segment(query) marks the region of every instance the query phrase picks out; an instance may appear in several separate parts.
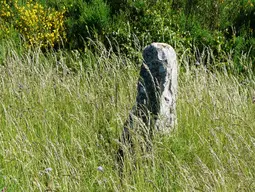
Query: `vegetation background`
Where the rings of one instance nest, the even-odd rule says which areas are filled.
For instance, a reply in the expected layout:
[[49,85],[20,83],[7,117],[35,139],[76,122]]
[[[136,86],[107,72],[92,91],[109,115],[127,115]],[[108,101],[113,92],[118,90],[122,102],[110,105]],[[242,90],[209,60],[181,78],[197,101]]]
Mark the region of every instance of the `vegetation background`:
[[[254,0],[115,0],[27,0],[0,0],[0,132],[0,190],[7,192],[12,191],[255,191],[255,185],[255,108],[254,51],[255,39],[254,33],[255,23],[255,15]],[[178,114],[178,125],[171,135],[155,134],[152,143],[154,149],[146,154],[142,153],[138,146],[135,155],[127,153],[123,175],[120,177],[115,154],[121,144],[118,140],[128,114],[134,103],[136,94],[136,85],[142,60],[141,51],[147,45],[154,41],[167,43],[175,47],[179,60],[179,84],[177,110]],[[143,143],[143,137],[134,135],[139,144]]]

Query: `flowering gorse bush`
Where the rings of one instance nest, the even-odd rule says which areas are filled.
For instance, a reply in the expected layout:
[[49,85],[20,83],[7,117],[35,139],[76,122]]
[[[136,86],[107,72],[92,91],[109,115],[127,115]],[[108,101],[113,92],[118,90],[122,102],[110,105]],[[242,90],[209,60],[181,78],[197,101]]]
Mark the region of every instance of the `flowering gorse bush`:
[[[12,15],[11,6],[10,8],[9,4],[6,3],[6,0],[1,0],[0,3],[0,8],[1,6],[0,13],[1,20],[8,20]],[[1,23],[2,25],[2,22]]]
[[5,26],[11,25],[21,34],[26,41],[28,46],[34,45],[38,45],[44,48],[55,45],[61,42],[61,40],[66,41],[66,36],[64,24],[64,18],[65,8],[61,11],[57,11],[51,8],[46,8],[37,2],[33,2],[32,0],[27,1],[25,4],[20,4],[16,1],[8,1],[8,3],[4,0],[0,1],[0,6],[3,7],[0,12],[0,17],[3,28],[7,33],[9,29]]
[[0,3],[0,8],[1,6],[0,13],[0,37],[4,35],[4,34],[8,35],[9,33],[9,27],[11,19],[13,16],[13,14],[10,6],[6,2],[6,0],[1,0]]

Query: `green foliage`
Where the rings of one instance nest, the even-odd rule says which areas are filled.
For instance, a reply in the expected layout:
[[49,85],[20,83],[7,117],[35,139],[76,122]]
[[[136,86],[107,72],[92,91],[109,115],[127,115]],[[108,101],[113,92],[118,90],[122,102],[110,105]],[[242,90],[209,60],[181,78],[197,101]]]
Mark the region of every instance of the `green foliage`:
[[120,13],[121,10],[124,10],[127,5],[127,4],[129,0],[108,0],[107,3],[109,4],[111,11],[112,14],[116,14]]
[[[200,0],[177,0],[173,1],[161,0],[126,0],[122,1],[118,0],[79,0],[75,1],[67,0],[37,0],[30,4],[19,1],[18,5],[31,12],[37,10],[32,5],[40,5],[43,9],[46,15],[46,19],[37,19],[45,23],[42,25],[38,24],[37,20],[33,19],[34,23],[37,23],[37,27],[31,27],[29,17],[22,13],[15,23],[13,19],[14,15],[13,9],[15,4],[8,3],[1,1],[3,5],[0,14],[0,24],[2,29],[0,32],[0,38],[11,38],[17,41],[19,33],[32,44],[55,45],[64,39],[65,47],[71,50],[76,49],[82,50],[85,48],[96,49],[89,39],[98,40],[104,43],[105,46],[117,53],[124,53],[135,62],[139,63],[141,59],[139,55],[144,46],[154,41],[169,43],[174,47],[179,55],[185,50],[190,53],[197,53],[195,57],[194,62],[201,60],[199,55],[201,55],[204,49],[209,48],[213,53],[216,59],[223,63],[226,63],[226,55],[232,51],[237,70],[238,69],[241,73],[245,67],[241,65],[239,58],[246,52],[251,59],[255,56],[254,33],[255,13],[254,0],[210,0],[206,1]],[[64,20],[64,24],[53,19],[47,18],[56,10],[60,15],[52,18]],[[40,14],[34,14],[33,17],[37,16],[40,17]],[[61,31],[61,33],[54,33],[54,31]]]
[[167,42],[174,45],[178,41],[183,41],[179,38],[181,34],[174,30],[177,28],[170,17],[172,13],[172,9],[165,9],[164,11],[164,7],[170,5],[170,3],[157,1],[155,2],[150,0],[146,1],[139,0],[141,1],[128,1],[124,9],[119,12],[118,15],[113,18],[113,22],[108,30],[107,35],[112,42],[116,41],[120,45],[121,51],[125,53],[130,57],[134,57],[137,50],[141,51],[145,45],[149,44],[150,42],[157,41]]
[[[127,0],[123,1],[115,0],[104,1],[100,0],[41,0],[32,2],[31,11],[35,9],[33,5],[40,4],[45,10],[60,12],[66,10],[64,15],[67,38],[66,44],[71,50],[41,50],[39,43],[25,49],[19,35],[23,30],[17,31],[17,23],[11,13],[12,7],[5,1],[1,1],[0,18],[0,73],[1,77],[0,110],[0,190],[11,191],[194,191],[254,191],[255,168],[254,93],[255,86],[254,73],[254,1],[248,0],[222,0],[218,1],[186,0]],[[116,152],[120,145],[119,138],[125,121],[135,101],[137,80],[143,47],[153,41],[162,41],[170,44],[177,50],[179,65],[179,84],[177,109],[178,125],[171,135],[154,134],[152,150],[145,153],[141,151],[140,146],[143,142],[139,134],[134,134],[135,154],[126,153],[122,178],[117,167]],[[19,1],[19,7],[25,6],[28,1]],[[29,22],[28,16],[17,22]],[[103,166],[103,171],[97,167]]]
[[[199,39],[197,40],[195,45],[200,47],[202,45],[211,47],[213,50],[217,51],[217,47],[221,46],[223,48],[222,51],[228,52],[232,50],[235,52],[237,59],[242,53],[240,52],[248,52],[252,44],[252,40],[250,39],[254,37],[254,10],[255,12],[254,4],[255,2],[250,0],[238,0],[234,1],[228,0],[224,0],[216,1],[212,0],[206,1],[198,0],[188,1],[182,0],[178,0],[173,4],[175,9],[178,12],[184,13],[184,19],[180,22],[181,31],[189,31],[193,40]],[[239,48],[241,44],[243,45],[241,49],[237,49],[235,37],[245,38],[244,39],[246,43],[237,43]],[[252,53],[254,53],[255,49],[251,49]]]
[[34,2],[30,0],[22,4],[17,1],[1,1],[0,4],[2,8],[0,12],[0,20],[1,21],[0,27],[3,29],[0,33],[0,37],[4,38],[5,34],[13,34],[13,30],[19,33],[25,41],[26,46],[35,46],[39,45],[43,48],[53,47],[66,39],[65,35],[64,22],[64,14],[65,10],[60,11],[56,11],[53,9],[43,7],[40,3]]
[[76,48],[82,48],[86,44],[87,38],[92,38],[99,37],[104,34],[105,29],[110,21],[110,9],[108,5],[102,0],[85,0],[87,1],[81,0],[74,1],[68,0],[63,0],[59,1],[51,0],[48,3],[49,6],[56,7],[56,9],[60,9],[61,7],[65,7],[67,11],[66,14],[67,19],[66,20],[67,36],[68,42],[67,44],[71,49]]

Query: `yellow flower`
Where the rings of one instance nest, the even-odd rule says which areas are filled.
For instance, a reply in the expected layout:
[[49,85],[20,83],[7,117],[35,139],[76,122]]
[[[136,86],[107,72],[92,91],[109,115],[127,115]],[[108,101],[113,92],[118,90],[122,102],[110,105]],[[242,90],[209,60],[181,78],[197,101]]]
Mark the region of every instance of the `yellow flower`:
[[[54,46],[55,43],[59,42],[60,39],[65,39],[66,37],[65,31],[63,23],[64,23],[64,18],[65,8],[64,6],[64,11],[57,11],[53,9],[47,8],[37,2],[33,2],[33,0],[28,0],[24,5],[19,5],[17,0],[10,0],[7,2],[12,2],[15,10],[15,14],[17,14],[19,19],[14,21],[14,26],[24,37],[29,45],[37,44],[43,47],[47,47],[49,45]],[[10,7],[6,2],[6,0],[0,0],[0,17],[4,19],[11,18],[15,19],[13,11]],[[7,33],[8,29],[0,24],[1,29],[3,29],[4,33]]]

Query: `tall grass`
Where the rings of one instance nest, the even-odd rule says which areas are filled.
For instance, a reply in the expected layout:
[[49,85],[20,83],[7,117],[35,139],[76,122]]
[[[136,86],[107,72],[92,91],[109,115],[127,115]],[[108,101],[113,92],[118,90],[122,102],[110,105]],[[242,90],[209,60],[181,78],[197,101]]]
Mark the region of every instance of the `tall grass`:
[[[177,108],[178,114],[178,127],[169,135],[156,135],[153,141],[153,149],[146,154],[142,153],[135,153],[135,157],[126,155],[124,174],[120,178],[116,163],[116,153],[119,146],[118,139],[129,112],[135,102],[136,90],[136,84],[140,67],[121,55],[115,55],[102,48],[93,53],[88,51],[83,54],[76,52],[67,53],[63,51],[47,53],[43,53],[38,49],[21,54],[12,49],[13,45],[10,43],[3,45],[6,51],[2,58],[3,65],[0,66],[0,143],[0,190],[6,187],[6,191],[141,191],[255,191],[254,179],[255,175],[255,104],[251,102],[255,83],[252,78],[241,78],[226,73],[212,72],[201,66],[196,67],[188,61],[187,56],[180,57],[180,65],[186,66],[184,70],[180,70]],[[76,66],[77,72],[70,71],[69,65]]]

